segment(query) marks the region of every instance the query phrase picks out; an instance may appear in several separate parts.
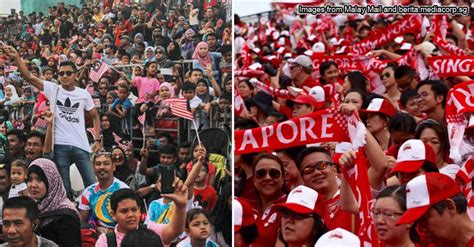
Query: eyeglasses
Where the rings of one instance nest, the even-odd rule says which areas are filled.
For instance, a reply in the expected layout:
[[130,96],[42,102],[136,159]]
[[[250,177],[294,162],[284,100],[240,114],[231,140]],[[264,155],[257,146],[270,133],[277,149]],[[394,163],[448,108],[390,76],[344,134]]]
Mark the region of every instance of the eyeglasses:
[[424,91],[426,92],[423,92],[420,94],[415,95],[415,100],[419,100],[423,98],[423,99],[429,96],[430,94],[431,93]]
[[39,147],[42,145],[39,143],[27,143],[26,146],[29,147]]
[[163,52],[161,51],[156,51],[157,54],[163,54]]
[[403,213],[392,212],[392,211],[387,210],[381,211],[383,210],[373,210],[370,212],[371,214],[372,219],[376,219],[377,217],[382,216],[385,218],[387,218],[394,219],[395,217],[403,215]]
[[60,76],[64,76],[65,75],[70,76],[75,73],[72,71],[62,71],[57,74]]
[[259,180],[265,178],[267,174],[273,179],[279,179],[281,176],[281,171],[276,169],[270,169],[268,170],[262,169],[255,171],[255,178]]
[[385,74],[381,74],[380,77],[383,81],[384,78],[390,78],[390,73],[383,73]]
[[304,175],[308,175],[312,174],[315,170],[315,169],[320,170],[320,171],[325,169],[329,166],[333,166],[333,163],[328,161],[318,161],[320,162],[316,162],[314,165],[305,167],[302,171],[302,172]]
[[286,219],[287,218],[291,217],[296,220],[301,220],[313,217],[313,214],[300,214],[292,211],[285,208],[280,210],[282,217]]

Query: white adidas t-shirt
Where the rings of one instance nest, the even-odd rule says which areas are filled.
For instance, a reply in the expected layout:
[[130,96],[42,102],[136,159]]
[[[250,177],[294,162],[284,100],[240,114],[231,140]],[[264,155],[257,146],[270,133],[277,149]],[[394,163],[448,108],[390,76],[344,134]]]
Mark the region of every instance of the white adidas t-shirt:
[[[90,94],[86,90],[77,87],[72,91],[67,91],[61,86],[48,81],[44,81],[44,87],[43,91],[46,98],[50,101],[56,99],[55,117],[54,144],[65,145],[71,145],[77,147],[91,153],[91,149],[87,137],[85,126],[85,116],[84,111],[91,111],[94,107],[94,103]],[[56,97],[56,92],[57,94],[57,100]]]

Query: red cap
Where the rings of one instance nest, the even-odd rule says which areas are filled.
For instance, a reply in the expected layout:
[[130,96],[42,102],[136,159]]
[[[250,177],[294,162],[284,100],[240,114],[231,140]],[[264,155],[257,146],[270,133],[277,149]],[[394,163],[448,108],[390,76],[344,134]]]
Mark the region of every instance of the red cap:
[[430,208],[430,207],[451,197],[461,192],[456,182],[447,175],[440,173],[426,173],[426,174],[418,176],[409,181],[406,186],[406,196],[407,200],[406,203],[407,209],[396,224],[396,225],[413,223],[425,214]]
[[367,108],[368,109],[360,110],[358,111],[362,114],[361,115],[365,113],[381,113],[389,117],[391,117],[397,113],[397,111],[391,102],[384,98],[375,98],[370,101],[370,102]]
[[436,165],[436,157],[434,152],[432,148],[429,144],[424,143],[420,140],[415,139],[411,139],[402,144],[403,145],[399,148],[397,160],[395,167],[392,169],[392,173],[402,172],[409,173],[415,172],[421,168],[425,161],[428,161]]
[[[291,108],[295,103],[300,104],[306,104],[314,106],[315,110],[320,108],[320,103],[316,101],[316,100],[313,96],[305,94],[301,94],[303,95],[299,95],[294,99],[290,99],[286,101],[286,105]],[[324,102],[323,103],[324,105]]]

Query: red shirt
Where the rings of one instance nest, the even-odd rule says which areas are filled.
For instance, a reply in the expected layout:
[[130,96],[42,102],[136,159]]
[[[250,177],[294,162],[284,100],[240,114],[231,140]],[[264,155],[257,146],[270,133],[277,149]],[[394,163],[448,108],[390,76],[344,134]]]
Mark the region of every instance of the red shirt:
[[358,215],[343,211],[341,209],[340,195],[338,190],[336,195],[332,198],[328,200],[326,200],[327,206],[326,214],[323,216],[325,222],[328,229],[331,230],[338,228],[342,228],[355,234],[357,234],[359,229],[360,224],[360,220]]
[[258,213],[257,215],[256,222],[258,233],[258,237],[256,241],[251,245],[254,247],[260,247],[275,246],[277,238],[279,227],[280,229],[281,216],[280,212],[274,208],[274,204],[286,202],[286,195],[283,195],[270,206],[264,212],[260,209],[255,206],[257,205],[251,205],[256,209]]
[[301,84],[299,88],[305,89],[304,88],[304,87],[308,87],[311,88],[315,86],[321,86],[319,82],[318,82],[310,76],[308,76],[305,81]]
[[211,186],[207,185],[204,189],[201,189],[194,187],[194,201],[198,203],[203,209],[209,212],[211,212],[213,209],[217,201],[217,193],[215,189]]

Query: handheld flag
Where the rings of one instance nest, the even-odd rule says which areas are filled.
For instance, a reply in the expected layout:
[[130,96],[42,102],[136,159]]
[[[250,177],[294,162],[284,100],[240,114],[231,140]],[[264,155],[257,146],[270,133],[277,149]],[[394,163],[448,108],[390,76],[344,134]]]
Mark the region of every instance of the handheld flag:
[[93,66],[90,71],[89,75],[90,79],[96,82],[100,81],[99,80],[103,75],[109,68],[109,66],[105,63],[99,60],[93,65]]

